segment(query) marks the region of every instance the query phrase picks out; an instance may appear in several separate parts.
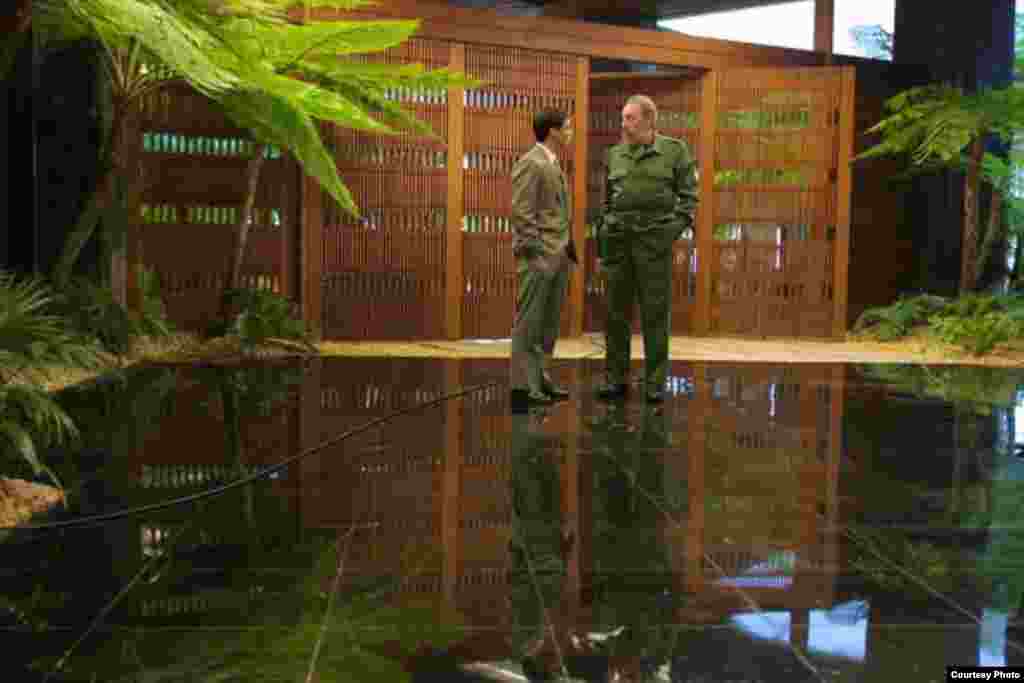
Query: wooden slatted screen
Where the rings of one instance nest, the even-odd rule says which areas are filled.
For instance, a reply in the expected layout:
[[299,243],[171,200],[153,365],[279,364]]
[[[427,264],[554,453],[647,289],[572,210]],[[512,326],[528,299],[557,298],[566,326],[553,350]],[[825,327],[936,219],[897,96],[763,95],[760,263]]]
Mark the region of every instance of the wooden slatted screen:
[[[635,94],[649,95],[658,107],[658,131],[663,134],[685,140],[696,159],[699,152],[699,124],[701,104],[701,82],[697,77],[686,75],[658,76],[594,74],[590,81],[590,123],[587,191],[588,225],[599,216],[604,198],[605,182],[604,160],[608,148],[619,142],[621,130],[621,111],[628,97]],[[675,244],[674,277],[671,320],[672,334],[683,335],[692,333],[696,291],[696,260],[694,252],[694,235],[692,230]],[[589,232],[585,252],[585,308],[584,331],[599,331],[604,329],[606,302],[606,287],[604,275],[598,272],[596,244]],[[640,331],[639,314],[635,312],[633,324],[635,333]]]
[[[142,196],[143,263],[158,274],[169,319],[187,330],[201,331],[215,316],[246,191],[244,171],[248,160],[258,149],[248,132],[234,126],[207,98],[186,87],[174,87],[149,95],[143,102],[143,158],[146,187]],[[264,288],[286,295],[291,294],[286,234],[295,227],[298,180],[294,163],[274,148],[262,168],[255,203],[255,212],[242,269],[243,286]]]
[[[343,212],[332,197],[322,197],[323,224],[322,326],[324,337],[343,339],[386,339],[441,338],[443,334],[447,191],[447,92],[395,92],[388,95],[431,126],[437,138],[405,134],[395,136],[371,134],[325,125],[329,148],[333,149],[341,178],[351,192],[361,214],[359,219]],[[448,66],[451,46],[443,41],[415,39],[382,53],[362,57],[366,62],[419,63],[430,69]]]
[[709,327],[710,334],[827,337],[832,335],[834,283],[833,272],[837,218],[836,210],[839,115],[842,81],[840,68],[726,70],[718,75],[714,142],[713,236],[711,258],[713,273]]
[[[572,56],[501,47],[469,45],[466,49],[466,73],[487,82],[484,87],[465,92],[465,118],[463,255],[465,290],[462,301],[462,337],[467,338],[504,338],[510,336],[514,317],[516,289],[516,264],[512,253],[511,204],[511,170],[517,159],[535,144],[532,123],[533,113],[545,107],[555,107],[573,115],[576,86],[576,59]],[[568,185],[572,188],[574,167],[570,154],[563,154],[560,160]],[[572,308],[567,295],[562,318],[562,336],[569,334]]]

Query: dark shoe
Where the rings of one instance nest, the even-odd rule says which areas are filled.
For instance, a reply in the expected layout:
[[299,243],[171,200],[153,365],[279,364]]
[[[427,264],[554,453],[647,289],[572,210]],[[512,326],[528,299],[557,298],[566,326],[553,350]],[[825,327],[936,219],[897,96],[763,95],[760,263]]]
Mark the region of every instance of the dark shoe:
[[523,389],[512,389],[510,396],[510,407],[513,413],[524,413],[529,412],[530,407],[537,406],[547,406],[552,405],[555,401],[546,394],[536,391],[530,391]]
[[599,387],[596,394],[599,399],[608,401],[621,399],[627,397],[629,386],[624,383],[605,383]]
[[665,399],[665,393],[664,389],[658,388],[652,388],[647,391],[645,398],[648,403],[662,403]]
[[569,398],[570,392],[565,388],[552,384],[548,384],[543,388],[544,393],[555,400],[564,400]]

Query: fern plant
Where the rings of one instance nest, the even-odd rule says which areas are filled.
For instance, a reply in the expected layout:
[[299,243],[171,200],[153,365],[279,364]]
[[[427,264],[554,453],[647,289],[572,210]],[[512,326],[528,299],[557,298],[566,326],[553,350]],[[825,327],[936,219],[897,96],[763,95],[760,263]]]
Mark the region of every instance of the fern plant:
[[38,278],[17,279],[12,273],[0,272],[0,454],[5,462],[10,463],[12,458],[27,464],[36,476],[45,475],[59,486],[58,478],[39,457],[39,447],[67,444],[77,438],[77,430],[67,414],[36,381],[36,376],[54,366],[96,367],[101,363],[98,349],[93,342],[70,331],[63,319],[48,312],[54,297],[50,288]]
[[245,288],[228,291],[227,299],[229,310],[236,311],[225,332],[238,338],[243,353],[252,353],[258,347],[277,340],[288,340],[297,342],[311,352],[316,352],[304,323],[299,316],[294,303],[282,296],[266,289],[252,289]]
[[158,275],[148,270],[143,270],[140,276],[140,290],[142,294],[142,304],[138,312],[130,312],[116,300],[111,289],[84,279],[74,280],[54,297],[52,308],[55,313],[65,318],[74,329],[97,339],[105,350],[120,355],[126,354],[132,350],[135,340],[142,336],[159,338],[169,336],[173,329],[167,318],[160,292]]
[[943,309],[947,302],[944,298],[930,295],[920,295],[913,297],[903,297],[889,306],[868,309],[861,314],[854,326],[853,331],[882,341],[890,341],[907,336],[917,327],[926,325],[930,317]]

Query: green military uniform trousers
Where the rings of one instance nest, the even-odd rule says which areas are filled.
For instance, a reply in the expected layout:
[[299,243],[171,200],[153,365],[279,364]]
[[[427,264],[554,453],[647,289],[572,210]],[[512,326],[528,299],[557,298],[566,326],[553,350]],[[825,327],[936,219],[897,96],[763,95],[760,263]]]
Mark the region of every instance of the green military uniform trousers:
[[645,355],[645,381],[648,388],[663,388],[666,382],[669,362],[669,344],[673,259],[673,245],[679,233],[678,226],[670,222],[649,222],[641,218],[622,218],[617,230],[606,233],[604,267],[607,285],[606,349],[606,369],[608,381],[615,384],[626,383],[629,374],[631,350],[631,326],[634,302],[639,305]]

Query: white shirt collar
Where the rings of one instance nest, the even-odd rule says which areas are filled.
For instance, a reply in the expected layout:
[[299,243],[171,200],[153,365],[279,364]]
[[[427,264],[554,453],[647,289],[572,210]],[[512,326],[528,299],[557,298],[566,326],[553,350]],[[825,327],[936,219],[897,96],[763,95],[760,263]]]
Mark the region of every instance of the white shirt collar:
[[551,163],[557,163],[557,155],[553,152],[546,146],[542,143],[537,142],[537,146],[544,150],[548,158]]

